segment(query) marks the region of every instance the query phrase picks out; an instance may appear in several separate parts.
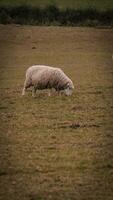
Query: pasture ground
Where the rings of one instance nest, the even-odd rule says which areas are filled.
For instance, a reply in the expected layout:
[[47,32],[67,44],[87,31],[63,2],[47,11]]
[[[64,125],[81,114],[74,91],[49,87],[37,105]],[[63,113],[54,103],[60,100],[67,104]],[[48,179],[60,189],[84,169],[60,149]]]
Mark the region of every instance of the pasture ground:
[[[6,25],[0,25],[0,200],[94,200],[113,200],[113,60],[111,59],[113,52],[113,29],[76,28],[54,27],[41,27]],[[75,87],[74,93],[71,97],[59,96],[53,93],[49,98],[46,91],[37,92],[37,98],[32,98],[30,89],[24,98],[21,95],[26,69],[33,64],[44,64],[62,68],[65,72],[73,80]]]

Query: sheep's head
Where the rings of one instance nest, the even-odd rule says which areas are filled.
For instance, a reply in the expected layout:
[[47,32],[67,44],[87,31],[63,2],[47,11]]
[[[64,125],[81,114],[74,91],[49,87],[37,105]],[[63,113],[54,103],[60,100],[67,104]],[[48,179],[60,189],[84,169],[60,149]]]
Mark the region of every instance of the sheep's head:
[[72,82],[72,81],[68,83],[66,89],[64,91],[65,95],[70,96],[71,96],[74,88],[74,86]]

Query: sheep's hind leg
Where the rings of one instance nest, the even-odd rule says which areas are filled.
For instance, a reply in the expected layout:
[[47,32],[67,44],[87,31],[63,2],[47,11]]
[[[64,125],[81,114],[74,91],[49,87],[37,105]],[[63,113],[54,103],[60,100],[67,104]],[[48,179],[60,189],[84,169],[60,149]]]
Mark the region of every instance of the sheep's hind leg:
[[24,87],[22,91],[22,96],[26,95],[25,94],[25,92],[26,88]]
[[25,94],[25,92],[28,87],[27,88],[26,83],[25,81],[24,86],[22,92],[22,96],[26,95]]
[[25,80],[24,85],[22,92],[22,96],[26,95],[25,94],[25,92],[27,88],[27,80]]
[[61,97],[61,91],[59,90],[57,92],[59,97],[60,95]]
[[22,92],[22,96],[26,95],[25,94],[26,89],[30,87],[30,84],[28,79],[26,79],[24,83],[24,86]]
[[36,92],[37,88],[34,86],[33,85],[32,92],[32,97],[36,98],[34,97],[36,97]]

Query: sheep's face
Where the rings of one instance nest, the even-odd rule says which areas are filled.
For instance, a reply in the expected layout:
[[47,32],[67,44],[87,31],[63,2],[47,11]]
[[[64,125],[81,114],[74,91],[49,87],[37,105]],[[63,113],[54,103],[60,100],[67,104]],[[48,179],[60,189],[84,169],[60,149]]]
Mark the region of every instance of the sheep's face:
[[68,96],[72,95],[72,94],[74,87],[73,83],[71,82],[69,83],[68,83],[67,87],[64,91],[64,93]]
[[66,96],[68,96],[72,95],[73,89],[72,89],[68,87],[68,88],[65,89],[64,92]]

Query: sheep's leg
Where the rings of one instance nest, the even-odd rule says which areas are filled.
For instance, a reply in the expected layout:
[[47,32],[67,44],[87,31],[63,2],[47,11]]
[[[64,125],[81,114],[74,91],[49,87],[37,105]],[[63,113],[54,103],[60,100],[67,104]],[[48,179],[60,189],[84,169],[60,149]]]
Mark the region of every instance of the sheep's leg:
[[24,86],[22,92],[22,96],[26,95],[25,94],[26,89],[27,89],[26,85],[26,81],[25,79]]
[[25,94],[26,89],[30,87],[30,82],[28,78],[27,77],[24,83],[24,86],[22,92],[22,96],[26,95]]
[[36,92],[37,88],[34,86],[32,89],[32,97],[36,98],[34,97],[36,97]]
[[49,89],[48,94],[49,98],[51,95],[51,91]]
[[56,91],[54,88],[50,88],[48,92],[48,94],[49,98],[52,94],[53,93]]
[[26,95],[25,94],[25,89],[26,91],[25,86],[22,91],[22,96]]
[[61,96],[61,91],[60,90],[56,91],[58,92],[58,96]]

